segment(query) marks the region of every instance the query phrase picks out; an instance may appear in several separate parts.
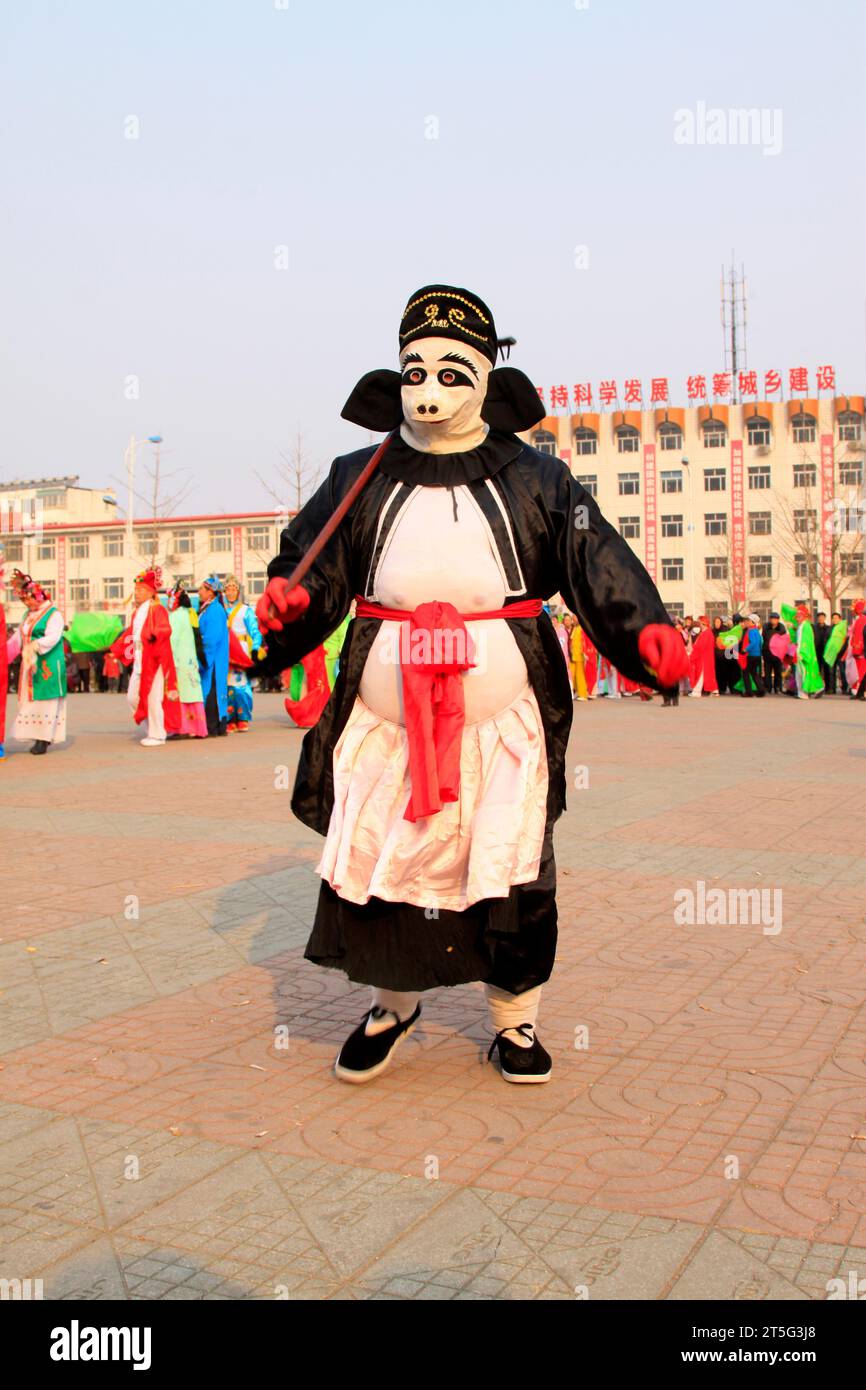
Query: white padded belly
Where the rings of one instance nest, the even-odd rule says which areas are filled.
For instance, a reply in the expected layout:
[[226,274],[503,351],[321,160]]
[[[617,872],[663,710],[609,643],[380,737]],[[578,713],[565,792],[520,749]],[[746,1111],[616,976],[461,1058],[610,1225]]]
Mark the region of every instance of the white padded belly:
[[[461,613],[502,608],[505,597],[505,583],[484,522],[470,494],[460,486],[453,491],[445,488],[421,488],[413,497],[392,530],[376,576],[375,600],[386,607],[413,610],[421,603],[437,600],[451,603]],[[477,723],[508,707],[529,683],[526,666],[505,620],[498,619],[466,624],[475,646],[476,668],[463,677],[467,723]],[[402,724],[401,672],[398,659],[400,623],[383,622],[366,662],[359,693],[365,704],[381,717]]]

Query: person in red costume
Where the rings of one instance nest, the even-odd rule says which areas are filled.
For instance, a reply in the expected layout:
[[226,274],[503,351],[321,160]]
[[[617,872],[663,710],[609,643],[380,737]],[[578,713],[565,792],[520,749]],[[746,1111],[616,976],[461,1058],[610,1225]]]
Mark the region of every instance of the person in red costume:
[[711,628],[709,618],[705,615],[701,615],[698,620],[700,627],[699,634],[695,637],[689,657],[689,677],[691,686],[690,697],[699,698],[703,695],[719,696],[715,664],[715,638]]
[[[0,760],[4,760],[5,726],[6,705],[8,686],[7,640],[5,612],[2,591],[0,593]],[[0,546],[0,591],[4,588],[3,575],[4,571],[2,562],[3,556],[2,546]]]
[[431,285],[412,295],[399,326],[399,371],[371,371],[352,392],[342,415],[367,430],[389,432],[381,461],[297,586],[288,578],[373,457],[370,447],[336,460],[325,483],[286,528],[257,612],[273,669],[284,670],[320,644],[356,600],[334,691],[318,723],[304,739],[292,803],[296,816],[324,836],[320,896],[306,958],[373,987],[371,1006],[341,1049],[334,1068],[339,1079],[358,1084],[379,1076],[418,1019],[425,990],[482,981],[502,1077],[509,1082],[540,1083],[551,1076],[551,1059],[535,1032],[542,987],[553,967],[557,934],[553,826],[565,806],[565,760],[573,708],[568,673],[543,601],[558,591],[595,648],[630,680],[659,689],[674,688],[686,671],[686,652],[644,567],[563,463],[520,441],[544,414],[536,389],[522,372],[496,363],[501,348],[490,310],[474,293],[453,286]]
[[857,684],[851,683],[851,697],[861,700],[866,699],[866,600],[856,600],[853,606],[854,618],[849,630],[848,641],[848,654],[851,666],[855,669]]
[[127,696],[136,724],[147,723],[146,736],[140,741],[144,747],[164,746],[168,735],[180,733],[180,700],[171,643],[171,628],[168,613],[157,597],[161,584],[161,572],[157,567],[138,574],[135,580],[134,597],[137,607],[132,620],[133,668]]

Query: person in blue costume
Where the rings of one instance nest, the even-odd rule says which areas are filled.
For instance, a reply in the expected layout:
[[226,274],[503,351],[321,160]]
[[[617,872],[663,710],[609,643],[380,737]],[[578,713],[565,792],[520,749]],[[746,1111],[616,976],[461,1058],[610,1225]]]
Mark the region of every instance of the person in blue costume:
[[[265,655],[264,643],[253,607],[245,602],[240,584],[234,575],[228,575],[224,584],[228,626],[247,656],[258,657]],[[230,664],[228,680],[228,732],[246,731],[252,719],[253,705],[253,690],[249,672],[245,668]]]
[[222,594],[222,583],[216,575],[211,575],[203,581],[199,588],[199,624],[204,652],[204,661],[200,667],[202,691],[209,736],[227,736],[228,715],[229,638],[227,617]]

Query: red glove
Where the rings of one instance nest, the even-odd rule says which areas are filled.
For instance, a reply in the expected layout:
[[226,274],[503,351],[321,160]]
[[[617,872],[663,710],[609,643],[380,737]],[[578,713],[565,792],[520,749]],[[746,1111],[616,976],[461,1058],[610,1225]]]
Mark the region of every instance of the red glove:
[[688,668],[688,659],[685,646],[679,633],[674,627],[663,624],[649,624],[642,629],[638,638],[638,650],[644,665],[655,676],[661,688],[672,688],[686,675]]
[[295,621],[303,615],[310,603],[309,593],[301,586],[290,588],[286,580],[282,578],[275,578],[270,580],[256,607],[257,619],[262,632],[281,631],[285,625]]

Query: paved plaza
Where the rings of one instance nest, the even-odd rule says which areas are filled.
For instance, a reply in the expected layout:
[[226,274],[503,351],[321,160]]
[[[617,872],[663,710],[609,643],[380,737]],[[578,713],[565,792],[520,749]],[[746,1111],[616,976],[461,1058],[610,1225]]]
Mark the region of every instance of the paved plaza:
[[[279,696],[260,697],[252,731],[220,741],[140,748],[122,696],[71,696],[68,745],[37,760],[12,741],[0,770],[3,882],[0,1107],[2,1278],[42,1278],[45,1298],[539,1299],[826,1299],[828,1280],[866,1271],[866,831],[866,709],[847,700],[685,700],[677,710],[632,699],[577,706],[569,759],[569,808],[557,826],[561,953],[543,999],[539,1032],[555,1063],[549,1086],[510,1087],[485,1060],[490,1039],[479,985],[434,993],[390,1071],[369,1087],[342,1086],[330,1073],[336,1049],[367,1008],[368,990],[302,960],[316,899],[319,838],[290,817],[290,788],[302,734],[289,726]],[[780,903],[780,930],[757,921],[677,924],[674,902],[718,888],[768,889],[763,902]]]

